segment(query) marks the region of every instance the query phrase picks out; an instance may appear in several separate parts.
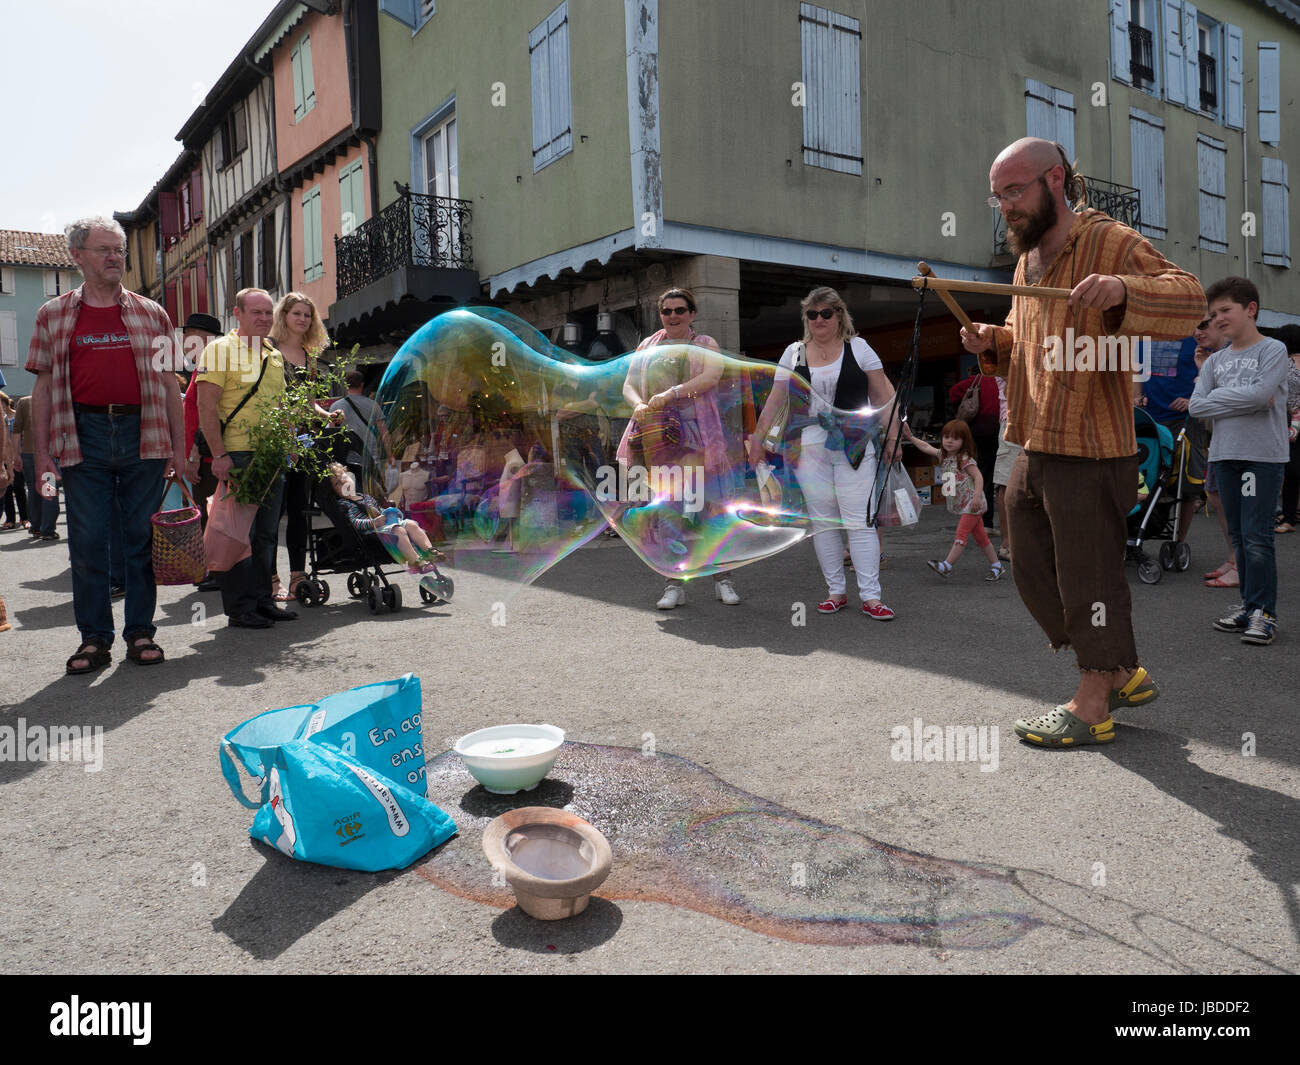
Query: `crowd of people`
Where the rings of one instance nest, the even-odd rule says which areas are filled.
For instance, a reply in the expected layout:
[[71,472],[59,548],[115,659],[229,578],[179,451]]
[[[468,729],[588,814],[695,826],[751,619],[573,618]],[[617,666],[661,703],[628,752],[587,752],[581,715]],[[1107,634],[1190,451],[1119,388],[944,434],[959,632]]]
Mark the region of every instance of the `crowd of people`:
[[[827,594],[816,609],[827,615],[846,608],[851,568],[864,616],[888,622],[895,613],[882,599],[880,539],[872,520],[879,471],[914,446],[940,469],[939,489],[959,522],[950,552],[928,566],[947,578],[973,537],[995,581],[1010,569],[1025,607],[1056,649],[1074,648],[1081,676],[1067,702],[1014,725],[1023,740],[1045,746],[1077,746],[1114,740],[1112,712],[1150,704],[1160,689],[1139,660],[1123,563],[1128,517],[1139,494],[1133,407],[1179,429],[1209,458],[1205,497],[1219,521],[1228,560],[1205,576],[1212,587],[1240,587],[1242,602],[1212,623],[1252,644],[1271,644],[1277,629],[1277,574],[1273,538],[1299,525],[1296,439],[1300,420],[1300,326],[1267,338],[1258,330],[1259,293],[1245,278],[1226,278],[1207,287],[1160,256],[1142,236],[1093,209],[1078,210],[1079,180],[1059,146],[1029,137],[1005,148],[992,166],[989,184],[1019,258],[1015,282],[1070,290],[1069,301],[1015,297],[1005,323],[964,328],[958,336],[980,370],[948,391],[958,415],[944,423],[936,445],[918,438],[899,416],[861,433],[849,412],[892,409],[895,388],[835,289],[815,287],[801,303],[801,335],[780,356],[770,390],[742,432],[726,414],[720,346],[694,328],[697,306],[690,290],[671,287],[657,300],[661,328],[641,341],[622,381],[623,418],[611,422],[609,404],[574,373],[555,386],[552,440],[523,442],[507,428],[440,408],[422,445],[400,455],[359,371],[348,374],[346,396],[311,406],[300,440],[331,424],[347,426],[353,445],[327,475],[354,530],[386,536],[414,575],[428,571],[471,494],[499,474],[503,486],[494,502],[499,541],[511,542],[528,480],[557,467],[588,476],[608,460],[698,471],[703,487],[703,510],[670,531],[675,544],[727,509],[752,469],[762,490],[773,466],[784,464],[802,496]],[[12,404],[2,392],[4,529],[26,528],[34,542],[55,539],[62,482],[78,644],[66,672],[89,673],[109,664],[115,633],[112,598],[122,592],[127,657],[144,666],[165,660],[156,636],[151,522],[169,477],[187,479],[206,524],[210,503],[254,458],[254,429],[293,385],[311,380],[329,339],[312,300],[292,292],[277,303],[260,288],[237,293],[229,334],[212,315],[192,314],[182,330],[203,352],[188,382],[153,360],[155,338],[171,335],[172,325],[160,306],[122,288],[125,236],[113,220],[93,217],[68,227],[68,245],[85,283],[45,304],[37,316],[26,367],[37,376],[33,394]],[[197,582],[202,591],[219,591],[229,627],[263,629],[298,617],[288,605],[307,578],[308,508],[316,480],[289,462],[255,505],[245,555]],[[1070,326],[1075,336],[1132,335],[1185,341],[1176,372],[1134,386],[1127,372],[1054,371],[1035,356]],[[714,574],[715,597],[730,607],[741,603],[733,569]],[[670,578],[656,606],[668,611],[686,603],[686,582]],[[377,473],[387,499],[357,491],[361,467]],[[275,567],[282,518],[290,570],[283,585]],[[1198,500],[1190,498],[1175,536],[1183,540]],[[1108,622],[1094,624],[1099,602]]]

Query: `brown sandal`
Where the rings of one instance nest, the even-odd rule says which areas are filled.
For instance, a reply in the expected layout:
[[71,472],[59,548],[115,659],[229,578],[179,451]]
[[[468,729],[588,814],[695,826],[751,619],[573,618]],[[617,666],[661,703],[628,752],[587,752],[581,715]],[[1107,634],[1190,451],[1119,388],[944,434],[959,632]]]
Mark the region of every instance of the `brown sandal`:
[[[161,663],[166,660],[163,650],[150,637],[138,636],[128,641],[127,658],[139,665],[147,666]],[[155,651],[159,654],[157,658],[146,659],[142,657],[145,652]]]
[[[76,653],[69,658],[66,663],[66,675],[86,674],[102,668],[111,662],[111,656],[108,646],[101,640],[97,638],[90,638],[83,642]],[[78,661],[86,661],[86,666],[74,667],[73,663]]]

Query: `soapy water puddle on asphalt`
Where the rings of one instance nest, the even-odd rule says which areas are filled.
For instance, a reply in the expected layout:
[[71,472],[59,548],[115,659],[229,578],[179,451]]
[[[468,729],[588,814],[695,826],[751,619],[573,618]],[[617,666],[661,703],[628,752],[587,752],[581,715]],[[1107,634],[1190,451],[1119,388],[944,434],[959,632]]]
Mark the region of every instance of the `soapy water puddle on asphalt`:
[[515,904],[509,886],[496,884],[480,845],[484,828],[497,815],[526,805],[565,808],[590,822],[607,837],[613,853],[613,871],[596,895],[605,899],[663,902],[710,915],[763,934],[797,942],[834,945],[899,944],[960,949],[1007,946],[1044,921],[1031,915],[1032,903],[1009,870],[930,857],[899,849],[861,834],[808,817],[738,789],[685,758],[662,753],[647,757],[638,749],[567,742],[551,774],[533,791],[503,797],[481,789],[452,751],[433,758],[427,765],[428,797],[456,820],[460,834],[415,869],[424,879],[460,897],[507,909]]

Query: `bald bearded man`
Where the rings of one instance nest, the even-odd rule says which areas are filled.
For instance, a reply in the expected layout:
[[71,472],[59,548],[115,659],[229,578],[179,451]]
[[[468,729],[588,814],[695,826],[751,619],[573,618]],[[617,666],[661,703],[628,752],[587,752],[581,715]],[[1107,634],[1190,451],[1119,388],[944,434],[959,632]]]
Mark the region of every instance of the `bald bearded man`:
[[1007,223],[1009,244],[1019,256],[1014,283],[1071,290],[1068,300],[1016,296],[1004,326],[981,325],[960,331],[965,350],[979,355],[981,372],[1007,377],[1007,440],[1024,446],[1007,484],[1006,500],[1015,581],[1022,600],[1055,649],[1072,646],[1081,673],[1078,688],[1071,700],[1040,716],[1015,721],[1015,731],[1025,742],[1063,748],[1113,741],[1113,710],[1150,704],[1159,694],[1155,682],[1139,664],[1132,625],[1130,592],[1123,567],[1127,515],[1136,501],[1138,465],[1132,408],[1139,339],[1182,339],[1205,317],[1205,302],[1199,280],[1166,260],[1137,232],[1094,209],[1072,210],[1083,198],[1083,186],[1058,144],[1027,137],[1001,151],[990,170],[990,205],[999,206]]

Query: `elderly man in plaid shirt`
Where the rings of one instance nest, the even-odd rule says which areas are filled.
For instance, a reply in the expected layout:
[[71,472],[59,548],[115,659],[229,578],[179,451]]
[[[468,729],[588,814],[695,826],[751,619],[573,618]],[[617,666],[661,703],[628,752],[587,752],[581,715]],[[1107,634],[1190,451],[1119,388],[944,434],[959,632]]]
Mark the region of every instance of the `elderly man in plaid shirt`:
[[125,233],[113,219],[98,217],[76,221],[66,229],[69,251],[84,278],[84,285],[41,306],[36,318],[25,369],[37,375],[32,397],[36,477],[39,481],[59,464],[64,486],[75,617],[83,642],[65,666],[69,674],[92,672],[108,664],[115,631],[111,607],[108,521],[116,501],[121,511],[126,574],[124,640],[129,658],[141,665],[162,663],[163,651],[153,642],[156,595],[151,557],[151,516],[161,504],[165,474],[183,466],[184,418],[179,386],[170,368],[155,366],[159,339],[171,340],[172,324],[161,306],[122,287],[126,248]]
[[1024,138],[1002,150],[990,170],[991,205],[999,206],[1007,222],[1009,243],[1019,255],[1015,283],[1071,290],[1068,300],[1015,296],[1004,327],[981,325],[960,331],[966,351],[979,354],[982,372],[1007,377],[1007,440],[1024,447],[1010,474],[1006,497],[1015,583],[1023,601],[1055,649],[1072,646],[1082,675],[1074,698],[1044,714],[1015,722],[1015,731],[1026,742],[1058,748],[1109,742],[1115,738],[1111,711],[1150,704],[1159,691],[1138,661],[1127,580],[1123,568],[1127,514],[1137,500],[1138,464],[1133,411],[1135,356],[1140,339],[1182,339],[1206,316],[1200,281],[1162,257],[1141,234],[1094,209],[1073,210],[1084,190],[1060,146],[1040,138]]

